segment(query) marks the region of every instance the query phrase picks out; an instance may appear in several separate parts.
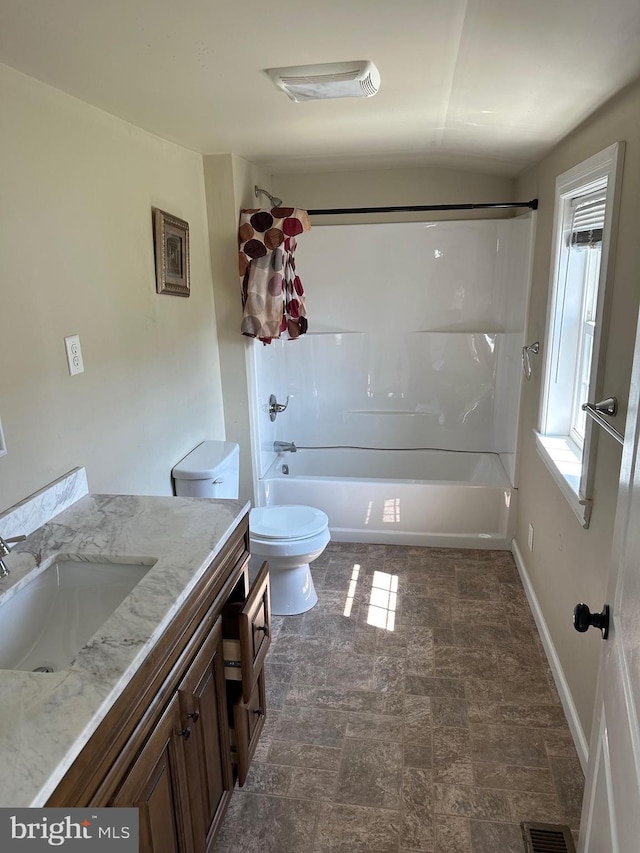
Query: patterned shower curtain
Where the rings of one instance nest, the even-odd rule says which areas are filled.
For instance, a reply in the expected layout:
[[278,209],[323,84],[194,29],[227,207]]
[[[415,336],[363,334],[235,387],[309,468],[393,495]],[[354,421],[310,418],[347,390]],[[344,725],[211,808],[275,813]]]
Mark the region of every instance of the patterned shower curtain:
[[244,335],[258,338],[265,344],[284,335],[294,340],[307,330],[306,308],[302,283],[296,272],[294,255],[296,247],[296,236],[311,228],[307,211],[294,208],[277,207],[269,209],[249,209],[241,211],[239,230],[239,261],[242,284],[242,301],[244,310],[241,330]]

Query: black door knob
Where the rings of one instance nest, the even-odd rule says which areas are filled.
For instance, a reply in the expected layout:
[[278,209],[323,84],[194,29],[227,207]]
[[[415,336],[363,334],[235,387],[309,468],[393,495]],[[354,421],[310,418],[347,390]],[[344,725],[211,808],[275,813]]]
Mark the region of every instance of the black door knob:
[[585,632],[592,626],[600,629],[603,639],[607,639],[609,628],[609,618],[610,616],[609,605],[604,605],[601,613],[591,613],[589,607],[584,603],[578,603],[574,609],[573,621],[575,629],[579,632]]

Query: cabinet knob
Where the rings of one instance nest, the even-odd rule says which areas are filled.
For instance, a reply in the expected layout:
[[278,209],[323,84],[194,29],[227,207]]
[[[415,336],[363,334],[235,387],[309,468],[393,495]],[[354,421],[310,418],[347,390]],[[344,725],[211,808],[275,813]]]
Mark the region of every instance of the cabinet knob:
[[265,716],[265,711],[261,708],[259,708],[253,711],[253,712],[256,716],[261,717]]
[[177,732],[178,736],[182,736],[186,740],[188,740],[191,734],[191,729],[187,727],[187,728]]
[[194,723],[198,721],[200,715],[198,711],[193,711],[195,712],[188,713],[187,716],[188,718],[193,720]]
[[270,636],[269,635],[269,629],[267,624],[260,626],[254,626],[256,631],[262,631],[266,637]]

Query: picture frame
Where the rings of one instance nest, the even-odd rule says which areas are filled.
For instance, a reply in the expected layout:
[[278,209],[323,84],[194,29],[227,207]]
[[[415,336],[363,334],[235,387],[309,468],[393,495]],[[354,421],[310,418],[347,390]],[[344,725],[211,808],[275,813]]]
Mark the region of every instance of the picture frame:
[[156,277],[156,293],[188,297],[190,293],[189,227],[188,222],[154,207],[153,212]]

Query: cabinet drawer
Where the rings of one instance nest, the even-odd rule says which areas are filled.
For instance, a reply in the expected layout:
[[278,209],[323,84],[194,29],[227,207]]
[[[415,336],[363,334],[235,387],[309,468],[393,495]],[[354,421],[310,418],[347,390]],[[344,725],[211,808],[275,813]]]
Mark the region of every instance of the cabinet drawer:
[[225,676],[227,680],[242,682],[242,698],[245,703],[249,702],[259,675],[263,668],[264,662],[271,640],[271,614],[268,564],[264,562],[244,602],[231,604],[225,615],[223,648],[224,652]]
[[244,785],[250,764],[263,728],[266,714],[266,704],[264,680],[264,672],[260,671],[253,689],[247,702],[239,701],[234,706],[234,721],[238,782],[240,786]]
[[242,682],[241,655],[240,641],[236,639],[225,639],[223,642],[224,668],[225,680]]

